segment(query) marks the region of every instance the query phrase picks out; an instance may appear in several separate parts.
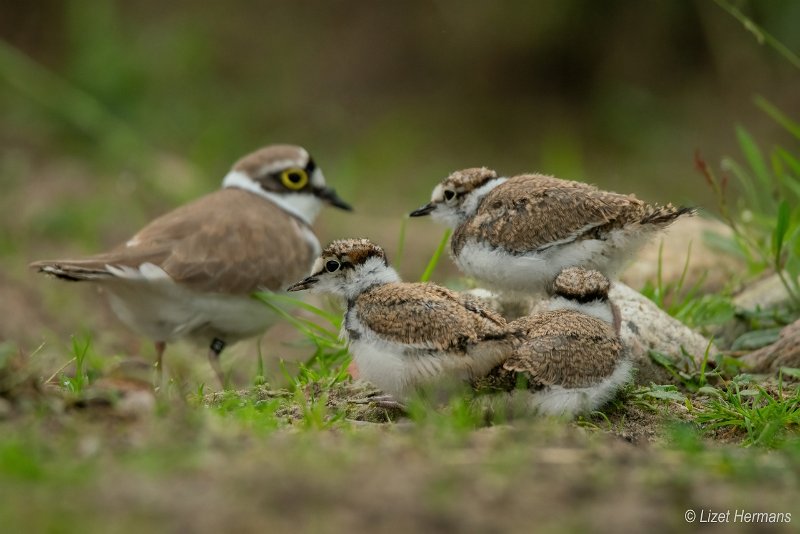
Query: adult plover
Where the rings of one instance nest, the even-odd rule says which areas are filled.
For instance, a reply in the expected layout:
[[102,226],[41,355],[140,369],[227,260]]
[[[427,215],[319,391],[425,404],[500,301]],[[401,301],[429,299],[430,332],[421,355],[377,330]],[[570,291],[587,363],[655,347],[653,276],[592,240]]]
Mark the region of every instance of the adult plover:
[[526,174],[508,178],[498,177],[495,171],[485,168],[472,168],[455,172],[434,188],[430,203],[410,213],[413,217],[429,215],[454,229],[451,244],[451,256],[463,272],[500,290],[540,293],[551,280],[566,266],[580,266],[598,270],[613,278],[640,246],[657,231],[667,226],[682,215],[694,212],[692,208],[648,204],[634,197],[601,190],[591,185],[538,174]]
[[218,357],[226,344],[261,333],[278,318],[250,295],[259,290],[279,291],[308,272],[321,248],[310,226],[324,203],[346,210],[352,209],[326,184],[323,174],[304,148],[288,145],[272,145],[249,154],[237,162],[223,180],[222,188],[155,219],[125,243],[107,252],[86,258],[34,262],[30,267],[65,280],[94,282],[107,291],[113,310],[128,327],[154,340],[160,370],[165,344],[184,337],[209,346],[208,358],[222,383],[223,376]]
[[289,291],[309,290],[340,295],[347,303],[342,334],[349,344],[359,376],[399,400],[403,400],[417,388],[428,385],[439,386],[445,381],[466,381],[484,375],[507,356],[507,325],[503,318],[486,309],[476,300],[431,283],[403,283],[388,262],[383,250],[368,240],[349,239],[332,242],[313,266],[312,275],[290,287]]
[[615,305],[608,300],[609,280],[600,272],[568,267],[558,275],[550,288],[551,296],[547,311],[524,317],[509,324],[509,329],[517,339],[510,357],[485,376],[473,381],[473,385],[479,392],[494,394],[486,397],[491,405],[499,401],[510,403],[512,407],[547,415],[571,416],[596,410],[608,401],[630,379],[631,363],[619,338],[619,315]]

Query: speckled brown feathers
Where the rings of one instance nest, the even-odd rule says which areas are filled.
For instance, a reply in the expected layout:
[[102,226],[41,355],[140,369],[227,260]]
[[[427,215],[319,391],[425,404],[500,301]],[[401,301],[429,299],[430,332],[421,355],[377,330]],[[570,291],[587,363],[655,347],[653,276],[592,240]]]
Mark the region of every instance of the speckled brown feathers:
[[373,257],[383,259],[387,264],[385,253],[381,247],[366,239],[344,239],[331,242],[322,252],[321,258],[335,257],[353,264],[362,264],[369,258]]
[[610,282],[608,278],[600,272],[595,270],[590,270],[578,267],[569,267],[562,270],[552,283],[551,294],[584,302],[599,299],[607,299],[610,286]]
[[573,310],[558,310],[525,317],[510,324],[509,328],[517,334],[519,340],[511,356],[486,377],[474,382],[475,387],[482,390],[511,390],[515,388],[521,376],[532,391],[547,386],[560,386],[566,388],[583,388],[592,386],[611,376],[623,357],[623,348],[611,325]]
[[[37,261],[32,267],[42,269],[46,266],[58,266],[63,272],[62,278],[70,279],[70,273],[78,279],[112,276],[106,270],[106,265],[136,268],[147,262],[159,266],[177,282],[196,291],[235,294],[247,294],[259,289],[280,290],[307,273],[308,266],[313,262],[316,252],[304,235],[305,223],[287,213],[273,203],[241,189],[227,188],[212,193],[157,218],[139,232],[128,242],[106,253],[79,260]],[[264,247],[274,252],[265,255]]]
[[458,254],[469,237],[494,247],[516,254],[546,249],[551,246],[589,238],[601,238],[611,230],[635,223],[664,226],[688,210],[669,206],[661,207],[651,206],[633,196],[603,191],[591,185],[537,174],[526,174],[511,178],[488,193],[472,218],[456,229],[451,244],[454,254]]
[[461,295],[443,287],[425,283],[392,283],[373,287],[360,295],[354,303],[359,321],[387,341],[406,344],[417,347],[450,352],[464,352],[468,346],[487,340],[501,338],[507,336],[507,325],[502,317],[487,309],[475,299]]
[[467,193],[476,189],[493,179],[497,178],[497,173],[493,170],[483,167],[463,169],[452,173],[442,182],[442,188],[451,189],[458,193]]

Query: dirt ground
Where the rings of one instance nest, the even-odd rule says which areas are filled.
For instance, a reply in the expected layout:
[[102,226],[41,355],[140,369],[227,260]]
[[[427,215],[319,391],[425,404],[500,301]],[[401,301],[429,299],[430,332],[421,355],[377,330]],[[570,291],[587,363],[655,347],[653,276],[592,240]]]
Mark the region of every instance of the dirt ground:
[[[167,390],[146,410],[126,411],[91,394],[79,398],[21,380],[0,421],[0,519],[6,532],[363,532],[466,532],[681,531],[693,528],[683,517],[687,510],[735,510],[800,513],[798,479],[800,449],[753,450],[700,438],[676,403],[615,402],[603,415],[571,422],[542,419],[473,424],[460,424],[457,414],[446,412],[417,421],[372,403],[377,392],[362,385],[343,384],[325,391],[313,386],[293,393],[261,387],[182,399]],[[751,524],[707,524],[703,531],[762,531]],[[790,531],[791,524],[768,525],[770,531]]]

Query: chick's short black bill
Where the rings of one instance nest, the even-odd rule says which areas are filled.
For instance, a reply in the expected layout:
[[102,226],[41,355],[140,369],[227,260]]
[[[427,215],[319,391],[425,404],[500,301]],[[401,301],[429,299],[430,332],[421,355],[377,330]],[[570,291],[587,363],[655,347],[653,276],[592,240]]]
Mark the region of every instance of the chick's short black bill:
[[287,288],[287,291],[291,292],[300,291],[308,289],[314,285],[318,282],[318,278],[312,276],[307,278]]
[[411,217],[417,217],[429,215],[436,207],[434,203],[429,203],[413,211],[408,215]]

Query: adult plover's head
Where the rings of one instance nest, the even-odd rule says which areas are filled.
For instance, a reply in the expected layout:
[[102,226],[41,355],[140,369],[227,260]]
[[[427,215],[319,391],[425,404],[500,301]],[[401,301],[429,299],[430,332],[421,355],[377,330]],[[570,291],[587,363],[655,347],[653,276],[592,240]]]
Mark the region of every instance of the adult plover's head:
[[399,276],[390,265],[382,248],[366,239],[346,239],[332,242],[324,249],[314,265],[310,276],[288,288],[288,291],[312,290],[314,292],[326,292],[340,295],[350,300],[367,289],[376,285],[399,281]]
[[247,155],[236,162],[223,181],[223,187],[235,187],[251,191],[276,203],[284,209],[311,224],[324,203],[349,211],[353,209],[337,195],[334,189],[327,186],[323,173],[316,165],[306,150],[301,147],[292,145],[270,145]]
[[493,170],[483,167],[466,169],[454,172],[434,188],[430,202],[409,214],[414,217],[427,215],[453,228],[457,227],[461,223],[475,213],[482,198],[490,191],[505,180],[505,178],[498,178],[497,173]]

